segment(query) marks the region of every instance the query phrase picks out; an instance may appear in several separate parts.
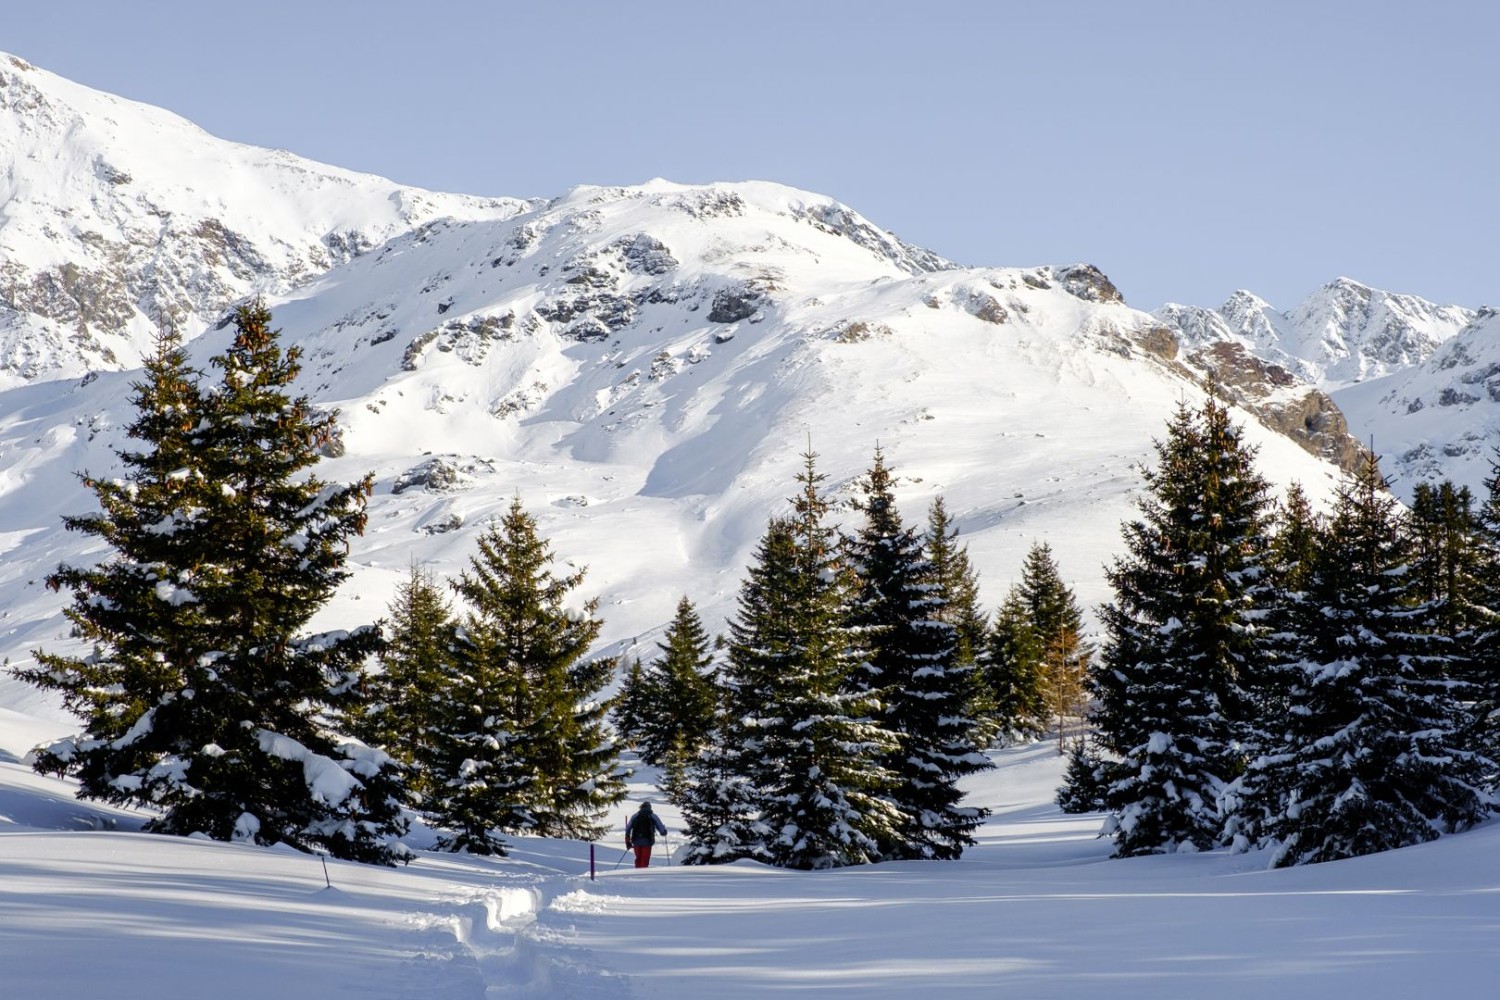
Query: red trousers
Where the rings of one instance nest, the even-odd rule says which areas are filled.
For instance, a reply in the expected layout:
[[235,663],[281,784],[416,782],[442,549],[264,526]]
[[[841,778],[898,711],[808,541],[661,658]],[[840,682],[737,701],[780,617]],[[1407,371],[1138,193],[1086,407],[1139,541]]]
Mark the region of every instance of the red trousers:
[[632,848],[635,855],[634,868],[648,868],[650,864],[650,860],[652,852],[652,845],[636,845]]

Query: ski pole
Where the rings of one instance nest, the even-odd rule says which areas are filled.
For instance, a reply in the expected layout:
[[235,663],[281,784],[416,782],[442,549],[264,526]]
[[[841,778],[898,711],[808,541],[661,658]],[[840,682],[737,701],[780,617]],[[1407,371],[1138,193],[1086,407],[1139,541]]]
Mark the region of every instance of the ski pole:
[[619,865],[631,851],[631,849],[627,847],[618,860],[614,864],[611,869],[612,870],[617,869]]

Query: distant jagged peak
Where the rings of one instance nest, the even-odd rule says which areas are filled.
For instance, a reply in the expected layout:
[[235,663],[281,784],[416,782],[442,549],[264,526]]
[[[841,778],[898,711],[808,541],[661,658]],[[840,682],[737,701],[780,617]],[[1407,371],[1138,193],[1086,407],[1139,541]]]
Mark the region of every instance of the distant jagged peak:
[[1442,306],[1413,295],[1388,292],[1342,275],[1317,289],[1289,311],[1282,311],[1249,290],[1237,290],[1216,310],[1172,304],[1155,311],[1158,318],[1190,343],[1205,344],[1218,340],[1242,343],[1265,360],[1288,367],[1306,379],[1330,388],[1379,377],[1422,362],[1472,320],[1475,311],[1459,306]]
[[1319,320],[1334,317],[1367,323],[1385,314],[1410,322],[1425,322],[1434,326],[1434,332],[1439,340],[1446,339],[1471,321],[1475,314],[1474,310],[1455,305],[1441,305],[1416,295],[1382,290],[1345,276],[1341,276],[1324,285],[1310,295],[1292,311],[1292,316],[1304,316]]
[[1226,317],[1232,317],[1276,312],[1275,308],[1265,299],[1246,289],[1237,289],[1230,294],[1219,308],[1219,312]]

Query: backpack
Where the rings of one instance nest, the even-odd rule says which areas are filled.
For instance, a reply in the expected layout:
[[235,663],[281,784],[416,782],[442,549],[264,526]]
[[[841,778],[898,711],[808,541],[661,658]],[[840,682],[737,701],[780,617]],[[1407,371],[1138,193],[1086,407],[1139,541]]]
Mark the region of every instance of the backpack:
[[631,819],[627,829],[627,837],[629,842],[634,845],[646,846],[654,843],[655,836],[654,817],[652,813],[639,812]]

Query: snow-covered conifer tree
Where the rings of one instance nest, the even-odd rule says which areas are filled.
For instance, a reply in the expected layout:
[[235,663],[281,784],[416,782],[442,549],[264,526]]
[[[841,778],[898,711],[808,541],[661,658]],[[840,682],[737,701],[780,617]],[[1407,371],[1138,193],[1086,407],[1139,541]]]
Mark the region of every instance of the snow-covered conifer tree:
[[1480,821],[1491,805],[1481,786],[1488,761],[1456,744],[1464,717],[1446,673],[1446,638],[1427,630],[1432,607],[1419,599],[1418,582],[1411,572],[1411,542],[1373,456],[1369,456],[1355,479],[1342,486],[1292,624],[1301,647],[1298,683],[1291,689],[1284,744],[1250,763],[1249,784],[1263,804],[1265,839],[1275,847],[1273,862],[1279,866],[1335,860],[1422,842]]
[[[792,516],[772,519],[741,590],[737,615],[730,621],[728,657],[724,672],[729,722],[719,742],[726,772],[740,782],[735,788],[753,797],[754,821],[762,839],[736,845],[739,856],[763,856],[778,866],[807,869],[836,867],[879,860],[881,846],[892,842],[899,815],[887,800],[895,779],[879,762],[895,746],[895,737],[873,720],[874,704],[867,694],[849,691],[848,676],[860,658],[848,620],[849,577],[835,530],[825,523],[829,505],[818,493],[824,477],[816,472],[813,454],[808,454]],[[734,802],[735,836],[745,837],[749,810]],[[718,857],[733,860],[726,849]]]
[[1082,614],[1071,589],[1064,582],[1049,547],[1044,541],[1032,545],[1024,561],[1019,582],[1010,589],[996,616],[984,672],[995,708],[995,721],[1001,731],[1020,738],[1040,736],[1055,720],[1059,728],[1059,745],[1061,753],[1063,719],[1080,711],[1086,698],[1083,680],[1093,650],[1082,637]]
[[606,702],[598,696],[615,669],[612,659],[584,659],[603,624],[594,615],[598,601],[590,600],[578,612],[565,607],[566,597],[583,582],[583,570],[554,576],[550,546],[537,533],[535,522],[516,497],[505,514],[478,538],[478,552],[453,586],[468,607],[454,649],[461,682],[450,692],[434,798],[434,814],[451,831],[443,843],[453,849],[503,853],[500,831],[590,839],[605,831],[604,812],[625,796],[615,745],[605,730]]
[[[1466,745],[1480,749],[1493,760],[1500,760],[1500,449],[1496,450],[1489,477],[1485,480],[1486,494],[1479,513],[1478,566],[1476,605],[1478,613],[1466,647],[1471,658],[1468,678],[1474,700]],[[1487,780],[1487,786],[1493,793],[1500,789],[1500,775],[1492,771]]]
[[881,849],[886,858],[957,858],[973,840],[972,833],[988,812],[982,808],[961,805],[960,778],[991,766],[979,749],[978,723],[967,715],[976,681],[974,664],[957,662],[957,628],[942,620],[943,595],[917,532],[903,523],[894,496],[892,478],[878,449],[872,467],[862,482],[862,496],[855,505],[864,515],[863,525],[846,541],[856,581],[851,618],[867,656],[849,676],[849,689],[876,696],[876,720],[895,735],[896,744],[882,762],[897,778],[889,800],[902,815],[894,840]]
[[716,721],[718,691],[712,679],[713,646],[691,601],[684,595],[662,641],[657,643],[662,655],[644,666],[633,665],[621,687],[613,715],[616,726],[634,742],[646,763],[664,766],[672,756],[691,757],[708,741]]
[[641,748],[646,738],[647,721],[656,711],[660,698],[655,675],[647,671],[638,658],[633,658],[625,669],[619,688],[610,710],[610,719],[627,746]]
[[1236,727],[1241,751],[1248,765],[1220,794],[1219,804],[1224,823],[1223,841],[1239,852],[1263,844],[1265,825],[1280,815],[1282,804],[1278,792],[1266,786],[1266,775],[1255,762],[1277,755],[1287,744],[1292,692],[1301,685],[1303,644],[1298,625],[1322,540],[1323,519],[1314,512],[1301,486],[1293,483],[1274,514],[1271,542],[1266,558],[1268,586],[1263,596],[1261,624],[1262,657],[1248,666],[1238,681],[1246,695],[1248,708]]
[[335,429],[335,416],[315,413],[307,399],[287,393],[299,370],[297,350],[281,351],[268,309],[258,302],[236,310],[234,341],[213,361],[220,382],[203,391],[174,341],[165,338],[136,396],[140,415],[130,433],[149,447],[122,455],[129,477],[121,484],[92,480],[103,514],[68,520],[68,526],[105,539],[116,556],[91,569],[63,567],[49,582],[73,590],[72,618],[97,648],[84,659],[42,654],[32,680],[67,690],[93,672],[113,673],[119,687],[82,697],[93,709],[88,733],[42,752],[37,764],[78,769],[86,795],[152,805],[161,811],[147,826],[156,831],[328,850],[337,856],[388,863],[402,856],[401,768],[389,755],[341,737],[325,724],[331,713],[353,698],[362,662],[381,645],[376,628],[304,637],[301,630],[345,578],[348,539],[363,530],[370,479],[347,485],[327,484],[306,473]]
[[1223,785],[1240,767],[1234,740],[1238,721],[1249,708],[1236,678],[1258,671],[1262,650],[1258,620],[1264,587],[1266,484],[1253,467],[1253,454],[1220,401],[1210,397],[1199,414],[1182,404],[1157,448],[1158,465],[1143,472],[1147,489],[1138,502],[1141,519],[1123,525],[1127,553],[1107,571],[1116,598],[1100,610],[1109,640],[1092,673],[1099,742],[1119,759],[1108,767],[1112,781],[1107,793],[1116,856],[1208,849],[1221,834],[1216,801]]
[[928,560],[932,563],[941,604],[935,608],[938,619],[955,628],[956,661],[961,664],[977,663],[984,650],[989,630],[987,616],[981,609],[979,598],[979,579],[965,546],[958,544],[958,529],[953,526],[942,497],[938,496],[931,502],[924,540]]

